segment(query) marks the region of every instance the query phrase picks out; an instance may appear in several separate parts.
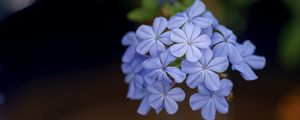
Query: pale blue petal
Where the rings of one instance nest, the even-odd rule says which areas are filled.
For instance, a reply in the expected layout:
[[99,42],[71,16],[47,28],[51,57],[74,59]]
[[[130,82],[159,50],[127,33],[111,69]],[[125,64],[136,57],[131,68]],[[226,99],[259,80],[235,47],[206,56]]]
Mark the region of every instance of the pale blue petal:
[[232,90],[233,84],[230,80],[226,79],[222,79],[224,80],[221,80],[221,84],[220,89],[215,92],[217,94],[215,95],[222,96],[226,96],[230,95],[230,94]]
[[205,78],[205,84],[208,89],[212,91],[215,91],[219,89],[220,87],[220,77],[218,76],[219,75],[211,71],[206,71]]
[[122,62],[127,62],[127,63],[132,61],[134,58],[136,54],[136,46],[132,46],[128,47],[122,57]]
[[193,111],[199,110],[200,109],[205,105],[207,104],[210,98],[210,96],[205,96],[199,94],[199,93],[195,93],[190,97],[189,104]]
[[231,33],[228,38],[227,41],[232,43],[235,44],[236,44],[236,42],[237,38],[235,34]]
[[167,97],[168,97],[178,102],[182,102],[183,101],[185,97],[185,93],[181,88],[177,87],[172,89],[167,93]]
[[228,57],[228,48],[227,44],[229,43],[222,42],[218,44],[214,47],[213,48],[214,57]]
[[144,40],[155,39],[155,34],[152,28],[152,27],[145,25],[141,25],[137,30],[136,34],[139,39]]
[[155,44],[155,40],[150,39],[142,41],[140,44],[139,43],[136,49],[137,52],[143,55],[144,55],[149,52],[153,44]]
[[197,16],[198,16],[204,12],[206,8],[203,2],[199,0],[195,0],[195,1],[192,6],[187,9],[186,11],[188,15],[189,18],[193,18]]
[[162,53],[161,52],[160,59],[160,60],[162,64],[162,66],[166,67],[172,62],[177,59],[176,58],[176,57],[172,55],[169,49],[167,50]]
[[160,84],[157,82],[153,84],[148,86],[147,89],[151,94],[155,94],[160,95],[165,92],[164,91],[162,84]]
[[217,97],[215,96],[213,100],[214,100],[213,103],[214,101],[217,111],[223,114],[227,113],[229,109],[229,106],[225,98],[226,97]]
[[198,87],[199,94],[205,96],[211,96],[213,94],[212,91],[207,88],[205,84],[199,84]]
[[153,43],[150,49],[150,54],[152,57],[156,57],[162,52],[166,50],[165,46],[163,45],[164,44],[159,41],[155,41],[154,44]]
[[156,36],[157,37],[165,30],[168,24],[168,22],[166,18],[162,17],[156,17],[154,20],[153,25],[153,29],[154,33]]
[[180,29],[176,29],[172,30],[172,32],[170,34],[170,36],[171,40],[177,43],[187,43],[188,39],[186,35],[185,36],[185,32]]
[[204,82],[204,75],[203,71],[198,72],[193,74],[190,74],[187,78],[186,82],[189,87],[193,89],[197,87],[199,84]]
[[202,28],[205,28],[211,26],[213,22],[212,20],[205,17],[196,17],[194,18],[193,18],[192,22]]
[[161,62],[160,62],[159,58],[151,58],[153,59],[148,59],[145,61],[143,63],[144,68],[150,70],[156,69],[160,69],[162,66]]
[[171,31],[168,31],[160,35],[159,40],[160,41],[166,45],[171,45],[173,42],[170,37]]
[[145,80],[147,83],[147,84],[151,85],[152,84],[156,81],[158,81],[163,80],[163,76],[164,76],[162,71],[159,69],[158,70],[154,70],[149,73],[146,75],[145,76]]
[[251,41],[247,40],[245,41],[244,42],[240,47],[241,47],[241,51],[238,51],[242,54],[240,55],[244,57],[246,56],[254,54],[254,52],[256,48],[255,46]]
[[201,32],[201,28],[197,26],[193,25],[190,25],[188,24],[184,26],[183,29],[185,33],[185,35],[187,39],[186,40],[190,41],[195,39],[199,36]]
[[229,37],[232,33],[232,31],[227,28],[226,27],[222,25],[219,25],[215,27],[224,37]]
[[213,53],[211,49],[205,49],[200,52],[202,52],[202,56],[200,60],[203,65],[206,66],[209,64],[212,59],[213,55]]
[[213,22],[213,26],[217,26],[219,24],[218,21],[212,13],[208,11],[206,11],[203,15],[203,16],[208,18],[212,20]]
[[212,71],[220,73],[226,71],[229,65],[229,63],[227,59],[228,58],[222,57],[217,57],[212,60],[211,61],[208,66],[208,69],[212,70]]
[[261,69],[263,69],[265,67],[266,61],[265,57],[255,55],[251,55],[244,58],[244,59],[247,64],[252,68],[256,70]]
[[202,54],[200,50],[196,47],[192,45],[190,45],[187,50],[186,54],[186,58],[188,61],[195,62],[199,60],[200,60],[200,59],[202,56]]
[[129,31],[131,32],[128,32],[123,36],[122,41],[122,45],[127,46],[133,45],[137,45],[139,42],[139,40],[138,40],[136,35],[135,32]]
[[240,63],[242,60],[243,62],[243,59],[240,54],[237,50],[235,46],[231,44],[227,44],[228,46],[229,61],[233,64]]
[[212,36],[212,45],[215,45],[221,42],[225,42],[224,36],[217,32],[214,32]]
[[163,106],[164,98],[162,95],[155,94],[151,94],[149,97],[148,101],[152,108],[153,108],[156,110],[162,109],[160,108]]
[[140,75],[135,75],[132,81],[130,82],[127,96],[128,98],[132,98],[134,95],[135,94],[138,92],[140,92],[143,87],[143,83],[144,81],[143,77],[139,76]]
[[172,29],[179,28],[188,21],[188,18],[186,13],[177,13],[176,15],[171,17],[168,22],[168,28],[172,30]]
[[234,70],[238,70],[243,78],[248,81],[252,80],[256,80],[258,78],[254,72],[246,63],[243,62],[239,64],[233,64],[232,67]]
[[216,115],[216,108],[215,103],[211,100],[209,100],[207,104],[202,108],[201,113],[202,117],[207,120],[214,120]]
[[208,26],[208,27],[202,29],[201,34],[206,34],[207,35],[211,38],[213,34],[213,27],[212,26]]
[[192,62],[185,60],[184,60],[181,65],[182,71],[188,74],[192,74],[198,72],[200,72],[202,70],[203,66],[198,62]]
[[140,104],[138,108],[137,113],[141,115],[146,115],[151,109],[151,107],[148,102],[149,96],[145,96],[145,99],[144,97]]
[[122,63],[121,68],[123,73],[127,74],[131,72],[132,72],[132,68],[130,63]]
[[134,79],[135,75],[136,74],[131,73],[130,74],[126,74],[125,79],[125,83],[128,84]]
[[186,76],[186,74],[182,72],[179,68],[175,67],[168,67],[167,66],[166,71],[173,79],[174,77],[175,82],[177,83],[181,83],[185,80]]
[[172,45],[170,48],[170,52],[173,53],[171,54],[177,57],[181,57],[187,52],[188,46],[187,44],[183,43],[179,44]]
[[164,106],[168,114],[173,114],[177,112],[178,108],[178,104],[172,99],[168,97],[165,97],[164,102]]
[[207,35],[200,35],[200,36],[192,40],[192,45],[196,46],[196,47],[204,49],[209,48],[209,47],[211,44],[211,40],[209,36]]

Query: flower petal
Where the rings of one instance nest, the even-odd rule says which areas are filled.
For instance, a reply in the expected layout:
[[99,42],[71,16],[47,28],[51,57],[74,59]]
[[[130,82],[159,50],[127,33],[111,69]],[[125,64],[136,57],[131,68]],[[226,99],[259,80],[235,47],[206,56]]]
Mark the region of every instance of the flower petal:
[[197,62],[192,62],[185,60],[181,63],[182,72],[183,71],[188,74],[192,74],[197,72],[201,72],[201,71],[203,67],[201,63]]
[[161,52],[165,51],[166,48],[165,47],[160,41],[155,41],[152,45],[150,49],[150,55],[153,57],[157,57]]
[[187,37],[185,34],[185,32],[180,29],[173,29],[171,33],[170,32],[170,36],[171,40],[177,43],[187,43],[188,38]]
[[142,25],[137,29],[136,34],[139,39],[144,40],[155,39],[155,35],[153,30],[152,27],[151,27],[147,25]]
[[168,24],[168,22],[166,18],[162,17],[156,17],[154,20],[153,24],[153,28],[154,34],[158,37],[166,28]]
[[147,82],[147,84],[151,85],[155,82],[158,81],[163,80],[163,76],[164,77],[163,73],[159,68],[158,70],[154,70],[149,73],[144,77],[146,82]]
[[205,84],[208,89],[212,91],[215,91],[219,89],[220,87],[220,79],[218,75],[218,74],[215,73],[211,71],[207,70],[205,76]]
[[122,62],[131,62],[134,58],[136,54],[136,46],[132,46],[128,47],[122,57]]
[[186,10],[186,11],[189,17],[189,18],[193,18],[197,16],[198,16],[204,12],[206,8],[203,2],[199,0],[194,0],[196,1],[192,4],[193,5]]
[[180,43],[182,44],[177,44],[173,45],[170,47],[170,51],[172,54],[173,55],[177,57],[181,57],[187,52],[188,46],[184,43]]
[[167,50],[162,53],[161,52],[160,59],[160,60],[162,64],[162,66],[166,67],[167,66],[172,62],[177,59],[176,58],[176,57],[172,55],[169,49]]
[[232,31],[227,28],[226,27],[222,25],[219,25],[215,27],[224,37],[229,37],[232,33]]
[[200,36],[192,40],[192,45],[197,46],[195,47],[204,49],[209,48],[209,47],[211,44],[211,40],[209,36],[207,35],[200,35]]
[[150,39],[142,41],[140,44],[139,43],[136,49],[137,52],[143,55],[144,55],[149,52],[152,46],[155,42],[154,40]]
[[141,115],[145,115],[150,111],[151,107],[148,102],[149,96],[147,96],[144,98],[143,99],[140,104],[138,108],[137,113]]
[[243,78],[248,81],[255,80],[258,78],[254,72],[250,67],[250,66],[243,62],[239,64],[233,64],[232,67],[234,70],[238,70]]
[[213,98],[216,108],[218,111],[219,112],[223,114],[227,113],[229,109],[229,106],[225,98],[226,97],[214,97],[214,100]]
[[226,71],[229,65],[229,63],[227,59],[228,58],[222,57],[217,57],[212,60],[211,61],[208,66],[209,69],[215,72],[221,73],[222,72]]
[[185,97],[185,93],[181,88],[177,87],[172,89],[167,93],[167,96],[174,100],[178,102],[182,102],[183,101]]
[[212,45],[216,45],[217,44],[225,41],[224,36],[217,32],[214,32],[212,36]]
[[151,94],[149,97],[148,101],[152,108],[153,108],[156,110],[162,109],[161,108],[163,105],[164,97],[160,95],[155,94]]
[[172,30],[172,29],[179,28],[188,21],[188,18],[186,13],[177,13],[176,15],[171,17],[168,22],[168,28]]
[[175,67],[168,67],[167,66],[166,71],[173,79],[174,77],[175,82],[177,83],[181,83],[185,80],[186,76],[186,74],[182,72],[179,68]]
[[188,47],[186,54],[186,58],[188,61],[195,62],[199,60],[200,60],[200,59],[202,56],[202,54],[198,48],[192,45]]
[[204,82],[204,77],[205,79],[204,74],[202,70],[201,71],[193,74],[190,74],[187,78],[186,82],[189,87],[193,89],[194,88],[196,88],[199,84]]
[[172,99],[168,97],[165,97],[164,102],[164,106],[168,114],[173,114],[177,112],[178,108],[178,104]]
[[195,39],[199,36],[201,32],[201,28],[197,26],[188,24],[184,26],[183,29],[185,33],[185,35],[187,39],[186,40],[190,41]]
[[171,31],[168,31],[160,35],[159,39],[158,40],[167,45],[171,45],[173,42],[170,37]]
[[221,80],[221,84],[220,89],[216,91],[216,95],[221,96],[226,96],[230,95],[230,94],[232,90],[233,84],[230,80],[226,79],[222,79],[224,80]]
[[207,104],[210,98],[210,96],[204,96],[198,93],[195,93],[190,97],[189,104],[193,111],[199,110],[200,109],[205,105]]
[[128,32],[123,36],[122,41],[122,45],[127,46],[133,45],[137,45],[139,42],[139,41],[136,36],[135,32],[129,31],[131,32]]
[[235,63],[240,63],[242,60],[243,62],[243,60],[240,54],[237,50],[235,46],[231,44],[228,44],[228,51],[229,57],[229,61],[234,64]]
[[202,52],[202,56],[200,60],[203,65],[206,66],[209,64],[212,59],[213,55],[213,53],[211,49],[205,49],[200,52]]
[[197,25],[201,28],[205,28],[210,26],[211,24],[212,26],[213,21],[212,20],[207,18],[208,17],[196,17],[194,18],[193,18],[192,22]]
[[265,57],[255,55],[251,55],[244,58],[244,59],[247,64],[252,68],[256,70],[261,69],[263,69],[265,67],[266,61]]
[[209,27],[206,27],[201,30],[201,34],[205,34],[209,36],[211,38],[213,34],[213,27],[211,26],[207,26]]
[[216,110],[215,103],[211,100],[209,100],[207,104],[202,108],[201,113],[202,117],[207,120],[214,120],[216,115]]
[[198,87],[199,94],[205,96],[211,96],[213,94],[211,90],[210,91],[204,83],[203,84],[199,84]]
[[163,66],[162,65],[160,61],[159,58],[151,58],[153,59],[148,59],[143,62],[143,67],[146,69],[151,70],[155,69],[159,69]]
[[213,22],[213,26],[217,26],[219,24],[218,21],[212,13],[208,11],[206,11],[203,15],[203,16],[208,18],[212,20]]
[[220,43],[214,46],[212,50],[213,50],[214,57],[228,57],[228,48],[227,43],[223,42]]
[[239,47],[241,47],[241,51],[239,51],[243,57],[254,54],[254,52],[256,48],[255,46],[251,41],[248,40],[244,41],[244,43]]

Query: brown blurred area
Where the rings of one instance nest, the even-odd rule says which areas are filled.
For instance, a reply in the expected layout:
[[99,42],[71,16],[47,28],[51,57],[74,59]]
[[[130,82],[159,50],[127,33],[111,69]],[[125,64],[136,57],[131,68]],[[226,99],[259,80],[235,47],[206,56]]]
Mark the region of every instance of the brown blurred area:
[[[174,115],[167,115],[164,111],[158,115],[152,110],[147,116],[139,116],[136,112],[139,102],[126,99],[127,86],[123,81],[123,75],[120,70],[118,63],[105,68],[99,69],[92,69],[87,71],[71,73],[67,75],[51,77],[46,80],[40,80],[41,82],[28,83],[8,97],[5,105],[0,108],[6,120],[120,120],[118,119],[127,120],[201,120],[200,113],[191,110],[188,105],[188,95],[183,103],[179,103],[179,111]],[[259,71],[260,80],[249,82],[243,81],[238,74],[233,74],[234,90],[234,97],[230,104],[230,112],[225,115],[218,115],[217,120],[299,120],[300,96],[300,89],[294,89],[298,86],[281,81],[288,79],[295,79],[293,77],[277,74],[272,74],[266,71]],[[293,93],[290,92],[292,89]]]

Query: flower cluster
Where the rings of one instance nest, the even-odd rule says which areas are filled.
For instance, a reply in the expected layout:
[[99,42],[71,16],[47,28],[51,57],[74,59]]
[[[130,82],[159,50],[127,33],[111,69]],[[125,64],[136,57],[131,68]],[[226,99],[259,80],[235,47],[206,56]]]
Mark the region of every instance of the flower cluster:
[[205,5],[199,0],[195,0],[192,6],[186,10],[173,16],[168,20],[163,17],[158,17],[154,19],[152,26],[146,25],[141,25],[136,32],[129,32],[122,38],[122,44],[128,47],[122,58],[122,71],[126,74],[125,81],[129,86],[127,97],[133,100],[142,100],[137,112],[142,115],[146,115],[152,108],[158,113],[165,109],[168,114],[173,114],[177,112],[178,108],[177,102],[182,102],[185,98],[185,93],[177,84],[185,82],[190,89],[198,89],[198,92],[193,94],[189,99],[190,107],[194,110],[201,110],[202,117],[205,119],[215,119],[216,112],[224,113],[228,112],[229,106],[226,97],[230,95],[233,85],[230,79],[220,77],[221,74],[227,71],[230,64],[232,70],[239,71],[245,80],[255,80],[257,77],[253,70],[262,69],[266,62],[264,57],[254,55],[255,46],[248,40],[241,44],[237,42],[236,37],[233,32],[224,26],[219,24],[215,17],[210,12],[206,10]]

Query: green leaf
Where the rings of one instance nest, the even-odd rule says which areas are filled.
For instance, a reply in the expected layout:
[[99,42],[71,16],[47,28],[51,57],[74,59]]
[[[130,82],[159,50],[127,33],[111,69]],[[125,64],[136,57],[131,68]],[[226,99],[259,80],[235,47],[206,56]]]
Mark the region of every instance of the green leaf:
[[158,9],[159,7],[159,5],[158,0],[142,0],[142,7],[148,9],[153,9],[151,10],[155,9]]
[[154,18],[156,14],[156,10],[149,9],[143,8],[138,8],[136,9],[135,9],[131,11],[127,14],[128,19],[135,22],[141,23],[147,20]]

